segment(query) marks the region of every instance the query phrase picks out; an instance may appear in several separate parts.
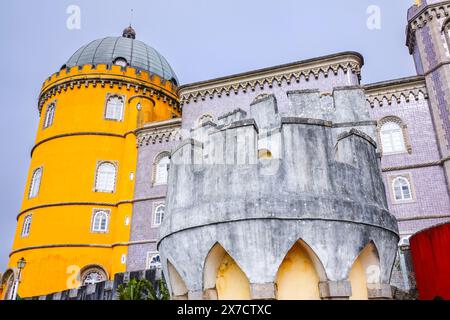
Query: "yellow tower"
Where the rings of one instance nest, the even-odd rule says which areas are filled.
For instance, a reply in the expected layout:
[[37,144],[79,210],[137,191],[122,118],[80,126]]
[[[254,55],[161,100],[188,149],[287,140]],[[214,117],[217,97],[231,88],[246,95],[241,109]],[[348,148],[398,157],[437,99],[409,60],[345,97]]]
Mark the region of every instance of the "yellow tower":
[[137,33],[130,27],[125,29],[122,37],[112,37],[96,40],[79,49],[60,70],[45,81],[39,99],[40,121],[35,145],[31,153],[32,157],[21,210],[17,217],[16,233],[8,267],[1,280],[0,298],[7,299],[14,297],[18,276],[17,263],[23,256],[27,266],[22,270],[18,292],[19,297],[29,297],[57,292],[85,284],[113,278],[114,274],[125,271],[133,202],[134,180],[137,155],[135,131],[145,123],[170,119],[181,116],[178,98],[176,94],[177,78],[164,57],[151,47],[135,39]]

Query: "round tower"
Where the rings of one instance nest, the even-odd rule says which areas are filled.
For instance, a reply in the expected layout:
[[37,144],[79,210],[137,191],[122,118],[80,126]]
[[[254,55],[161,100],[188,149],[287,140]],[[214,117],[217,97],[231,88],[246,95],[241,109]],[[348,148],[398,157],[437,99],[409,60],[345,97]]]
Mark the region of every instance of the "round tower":
[[289,91],[279,104],[274,95],[262,94],[250,105],[250,114],[240,109],[218,118],[217,122],[209,121],[191,131],[191,135],[172,152],[166,207],[166,216],[161,228],[159,248],[164,271],[173,299],[391,299],[390,278],[399,239],[396,219],[388,211],[375,140],[376,124],[367,113],[365,91],[359,87],[338,87],[330,94],[322,94],[317,90]]
[[136,33],[131,26],[124,30],[123,36],[98,39],[80,48],[63,66],[60,71],[51,76],[44,82],[39,98],[40,121],[35,144],[31,151],[31,162],[21,210],[17,217],[17,229],[8,269],[3,276],[3,296],[7,299],[14,295],[14,285],[17,281],[16,262],[23,257],[27,263],[22,275],[18,293],[19,297],[30,297],[74,288],[82,284],[112,279],[115,273],[125,272],[132,211],[137,152],[135,131],[146,123],[171,119],[181,115],[176,89],[178,80],[166,59],[151,47],[136,39]]

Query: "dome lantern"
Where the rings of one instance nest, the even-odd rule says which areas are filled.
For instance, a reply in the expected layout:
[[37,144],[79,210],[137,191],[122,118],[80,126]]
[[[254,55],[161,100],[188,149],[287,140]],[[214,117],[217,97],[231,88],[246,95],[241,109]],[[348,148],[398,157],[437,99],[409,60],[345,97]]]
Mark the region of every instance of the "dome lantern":
[[134,29],[133,29],[131,25],[130,26],[124,29],[123,34],[122,36],[126,38],[135,39],[136,39],[136,33]]

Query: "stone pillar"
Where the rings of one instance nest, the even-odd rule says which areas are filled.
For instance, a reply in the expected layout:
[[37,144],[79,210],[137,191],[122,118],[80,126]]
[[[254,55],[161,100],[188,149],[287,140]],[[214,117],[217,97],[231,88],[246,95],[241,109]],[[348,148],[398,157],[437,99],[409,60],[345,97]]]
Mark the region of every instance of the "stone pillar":
[[203,293],[203,299],[206,300],[218,300],[218,294],[216,288],[212,288],[208,289],[205,289]]
[[171,300],[188,300],[188,294],[184,294],[186,295],[172,296]]
[[382,284],[378,283],[380,284],[369,284],[367,285],[368,291],[368,296],[369,300],[391,300],[392,298],[392,290],[390,284]]
[[188,300],[203,300],[203,292],[202,290],[198,290],[196,291],[189,291],[188,296]]
[[258,284],[251,283],[250,286],[251,295],[251,299],[256,300],[275,300],[276,294],[276,287],[274,283],[270,283]]
[[352,294],[352,291],[350,282],[346,280],[341,281],[328,281],[319,283],[319,287],[320,295],[323,300],[348,300]]

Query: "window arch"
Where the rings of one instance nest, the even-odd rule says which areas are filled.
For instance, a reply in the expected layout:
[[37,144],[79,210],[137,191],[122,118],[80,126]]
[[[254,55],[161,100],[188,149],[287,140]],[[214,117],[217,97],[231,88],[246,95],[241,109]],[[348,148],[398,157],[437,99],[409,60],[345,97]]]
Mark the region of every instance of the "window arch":
[[159,204],[161,205],[156,206],[154,210],[154,226],[160,226],[164,218],[165,210],[165,205],[163,204]]
[[103,162],[98,165],[96,174],[95,191],[98,192],[114,192],[115,190],[116,175],[117,173],[116,167],[113,163],[109,162]]
[[104,233],[108,231],[109,225],[109,212],[104,210],[95,210],[93,215],[91,228],[92,232]]
[[113,95],[109,95],[107,98],[105,112],[105,118],[106,120],[110,120],[121,121],[123,117],[124,102],[124,98],[123,96]]
[[154,167],[154,172],[153,181],[154,185],[166,185],[168,181],[168,172],[170,165],[170,153],[168,152],[163,152],[158,155],[155,160]]
[[412,149],[409,139],[406,125],[398,117],[390,116],[384,118],[379,121],[378,132],[381,149],[383,154],[391,154],[398,153],[407,152],[411,153]]
[[104,269],[98,266],[92,266],[88,267],[85,267],[83,271],[81,273],[81,282],[83,286],[91,284],[93,284],[105,281],[108,279],[107,273],[104,270]]
[[161,263],[160,256],[158,252],[147,252],[146,267],[146,269],[157,269],[161,268]]
[[31,180],[29,192],[29,196],[28,197],[29,199],[34,198],[38,195],[40,187],[42,175],[42,168],[37,168],[39,169],[34,170]]
[[403,177],[396,177],[392,182],[393,193],[394,195],[395,201],[405,201],[412,200],[413,198],[410,181],[405,177],[401,176]]
[[32,215],[29,215],[25,217],[23,222],[21,234],[21,237],[25,237],[29,236],[31,227],[32,219]]
[[56,106],[57,105],[53,102],[54,103],[49,104],[46,111],[44,121],[43,128],[45,129],[49,127],[53,124],[55,112]]

